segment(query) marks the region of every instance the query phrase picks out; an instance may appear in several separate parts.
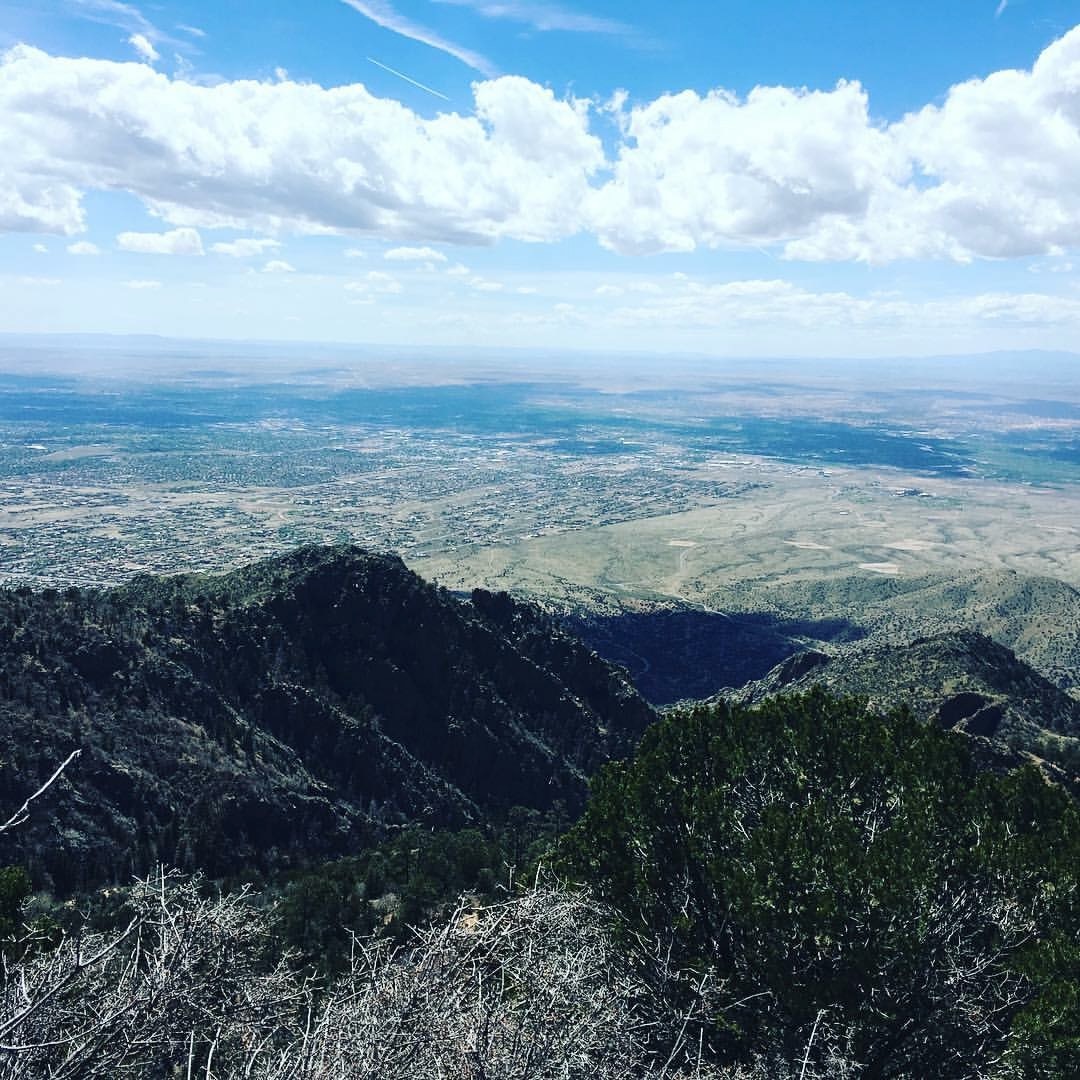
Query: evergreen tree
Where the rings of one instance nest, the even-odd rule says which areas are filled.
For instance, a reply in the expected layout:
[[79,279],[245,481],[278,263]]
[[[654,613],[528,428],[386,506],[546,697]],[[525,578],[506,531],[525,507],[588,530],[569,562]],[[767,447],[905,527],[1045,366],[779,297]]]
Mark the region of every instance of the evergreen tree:
[[719,704],[676,713],[647,731],[634,761],[608,765],[597,779],[586,815],[558,847],[562,871],[591,885],[622,914],[624,939],[649,957],[677,1016],[704,1014],[702,1038],[719,1061],[737,1061],[771,1054],[797,1061],[809,1045],[821,1061],[836,1051],[861,1064],[863,1078],[980,1076],[993,1063],[1044,1077],[1051,1042],[1062,1059],[1056,1076],[1080,1076],[1080,1061],[1066,1035],[1076,1019],[1077,874],[1080,869],[1080,825],[1075,805],[1032,767],[1004,777],[978,772],[963,738],[919,724],[903,711],[878,716],[860,699],[839,700],[814,692],[749,708]]

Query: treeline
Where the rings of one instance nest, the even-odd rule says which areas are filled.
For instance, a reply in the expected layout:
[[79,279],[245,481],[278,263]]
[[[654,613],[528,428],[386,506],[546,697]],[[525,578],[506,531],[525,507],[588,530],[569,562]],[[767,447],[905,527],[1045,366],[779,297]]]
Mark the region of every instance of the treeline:
[[[750,707],[719,704],[676,711],[647,731],[633,759],[607,765],[594,780],[588,808],[576,825],[519,811],[496,828],[441,833],[405,828],[383,845],[267,888],[275,903],[177,882],[140,886],[115,909],[111,928],[55,935],[36,948],[10,951],[0,1013],[0,1076],[169,1076],[172,1069],[210,1077],[556,1077],[817,1078],[823,1080],[1076,1078],[1080,1073],[1080,815],[1073,799],[1032,767],[1002,775],[979,770],[968,740],[917,722],[901,710],[878,715],[863,702],[814,692]],[[214,946],[177,968],[175,935],[197,923]],[[446,906],[464,891],[464,907]]]

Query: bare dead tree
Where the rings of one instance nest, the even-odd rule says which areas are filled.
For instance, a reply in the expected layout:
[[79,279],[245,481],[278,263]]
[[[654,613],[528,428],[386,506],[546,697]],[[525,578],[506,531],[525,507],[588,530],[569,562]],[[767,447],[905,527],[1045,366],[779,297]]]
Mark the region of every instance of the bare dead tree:
[[445,925],[419,932],[407,949],[394,949],[377,942],[356,942],[351,973],[333,988],[299,1041],[276,1056],[269,1053],[250,1073],[261,1080],[326,1080],[345,1076],[359,1080],[542,1080],[579,1077],[612,1080],[642,1075],[646,1059],[647,1024],[636,1007],[640,987],[619,960],[605,932],[599,906],[583,895],[544,889],[477,911],[462,905]]
[[293,976],[283,958],[264,972],[259,961],[267,933],[266,919],[253,906],[247,893],[208,898],[201,894],[199,882],[163,872],[138,884],[130,897],[132,917],[124,929],[111,933],[86,933],[65,937],[55,949],[33,951],[24,962],[6,967],[0,997],[0,1077],[9,1080],[166,1076],[178,1063],[241,1057],[291,1021],[291,1013],[308,999],[307,987]]
[[207,897],[197,881],[164,872],[137,884],[130,899],[131,918],[121,930],[68,936],[53,950],[36,950],[4,969],[0,1005],[0,1080],[101,1080],[122,1076],[147,1080],[515,1080],[855,1080],[860,1075],[837,1057],[796,1062],[765,1060],[727,1071],[704,1064],[692,1016],[683,1016],[673,1053],[656,1053],[657,1008],[648,986],[630,967],[608,932],[609,913],[586,894],[548,886],[482,909],[461,905],[446,923],[417,932],[409,946],[397,947],[376,939],[354,939],[350,972],[319,993],[283,958],[265,962],[269,915],[246,893]]

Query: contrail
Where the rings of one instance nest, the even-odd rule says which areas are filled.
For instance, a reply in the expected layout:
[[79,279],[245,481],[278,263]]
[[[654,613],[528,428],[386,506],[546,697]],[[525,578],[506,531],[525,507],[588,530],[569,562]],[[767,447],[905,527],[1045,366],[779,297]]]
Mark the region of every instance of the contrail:
[[1000,0],[995,13],[995,19],[1000,17],[1008,7],[1009,0]]
[[423,84],[399,71],[371,57],[366,57],[368,61],[378,67],[424,91],[443,100],[450,102],[451,100],[448,96]]

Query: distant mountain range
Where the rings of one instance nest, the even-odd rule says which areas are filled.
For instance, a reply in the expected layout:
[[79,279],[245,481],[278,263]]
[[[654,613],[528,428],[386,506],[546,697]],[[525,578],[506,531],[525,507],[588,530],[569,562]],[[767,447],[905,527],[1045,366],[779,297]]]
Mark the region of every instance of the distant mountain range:
[[340,547],[306,548],[220,576],[136,577],[128,586],[106,590],[0,591],[0,807],[16,807],[73,748],[84,752],[23,828],[4,836],[0,863],[23,862],[38,883],[65,893],[145,871],[159,861],[220,875],[273,870],[344,853],[407,821],[460,826],[520,805],[575,814],[585,802],[588,775],[606,759],[627,754],[654,715],[625,677],[536,610],[500,594],[477,592],[466,601],[421,580],[395,557]]

